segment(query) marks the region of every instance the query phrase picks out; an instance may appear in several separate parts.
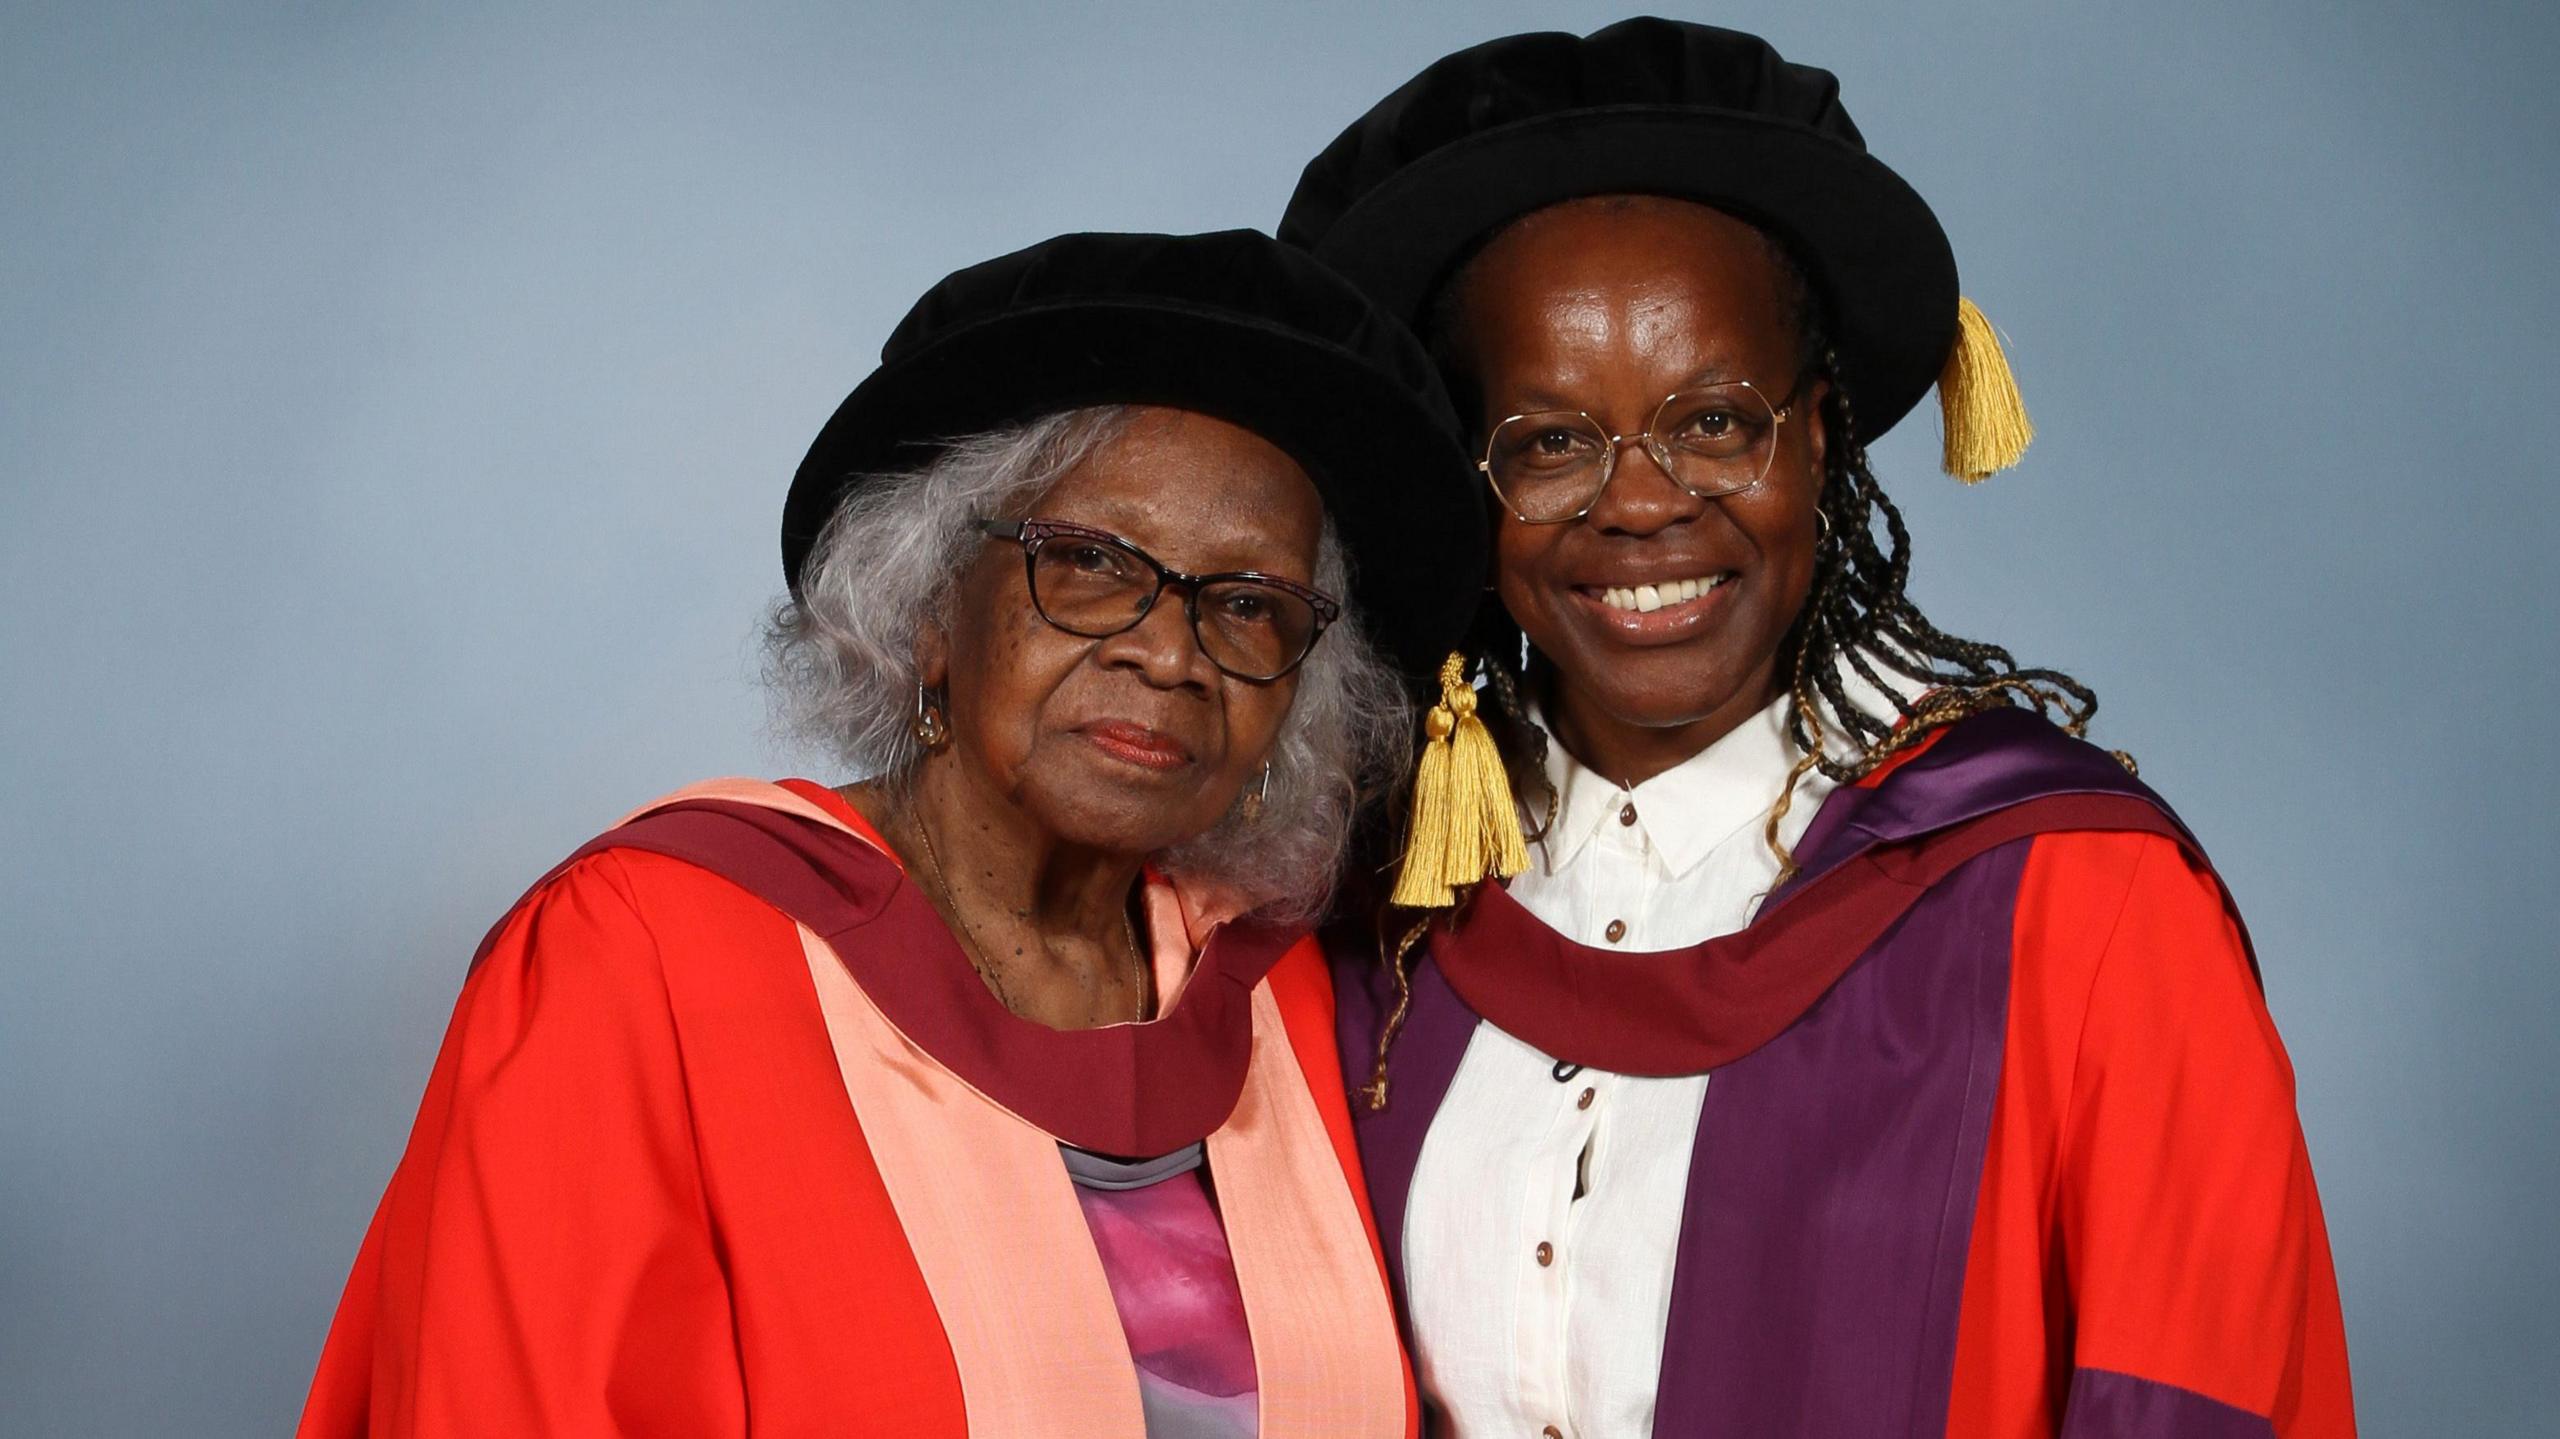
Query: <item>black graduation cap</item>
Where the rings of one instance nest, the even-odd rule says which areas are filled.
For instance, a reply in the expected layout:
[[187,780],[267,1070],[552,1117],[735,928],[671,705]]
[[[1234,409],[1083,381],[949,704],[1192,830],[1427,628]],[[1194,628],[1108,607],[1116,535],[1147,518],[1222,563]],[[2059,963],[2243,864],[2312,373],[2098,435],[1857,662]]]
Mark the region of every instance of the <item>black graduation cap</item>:
[[1564,200],[1619,192],[1662,195],[1704,202],[1774,234],[1799,261],[1816,287],[1867,439],[1897,423],[1943,377],[1949,471],[1970,481],[2015,461],[2031,432],[1991,328],[1960,294],[1949,239],[1923,198],[1867,149],[1829,71],[1786,61],[1760,37],[1701,24],[1638,17],[1584,36],[1530,33],[1484,42],[1436,61],[1373,107],[1308,165],[1276,232],[1341,271],[1390,311],[1414,324],[1457,268],[1508,221]]
[[1350,285],[1304,254],[1251,230],[1194,235],[1084,233],[1061,236],[953,273],[921,297],[883,346],[881,366],[852,392],[822,430],[796,474],[782,516],[783,566],[792,585],[844,489],[868,475],[911,469],[930,460],[950,439],[1068,409],[1103,404],[1158,404],[1208,414],[1257,432],[1308,471],[1353,562],[1352,598],[1371,634],[1402,671],[1426,677],[1461,635],[1483,586],[1488,544],[1485,509],[1444,389],[1418,340]]

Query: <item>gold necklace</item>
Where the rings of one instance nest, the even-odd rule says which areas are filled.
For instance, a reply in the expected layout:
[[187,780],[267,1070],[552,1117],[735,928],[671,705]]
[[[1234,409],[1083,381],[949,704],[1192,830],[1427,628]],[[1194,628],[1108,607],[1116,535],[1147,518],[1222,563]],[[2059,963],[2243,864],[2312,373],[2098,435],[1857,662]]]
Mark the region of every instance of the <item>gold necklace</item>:
[[[1020,1013],[1002,980],[1001,972],[988,961],[984,946],[977,940],[956,897],[927,825],[920,812],[910,811],[910,817],[923,845],[938,888],[953,919],[957,922],[963,944],[974,969],[1008,1011]],[[1124,904],[1121,914],[1125,941],[1129,950],[1132,990],[1137,997],[1137,1019],[1145,1020],[1148,1007],[1147,975],[1132,921]]]

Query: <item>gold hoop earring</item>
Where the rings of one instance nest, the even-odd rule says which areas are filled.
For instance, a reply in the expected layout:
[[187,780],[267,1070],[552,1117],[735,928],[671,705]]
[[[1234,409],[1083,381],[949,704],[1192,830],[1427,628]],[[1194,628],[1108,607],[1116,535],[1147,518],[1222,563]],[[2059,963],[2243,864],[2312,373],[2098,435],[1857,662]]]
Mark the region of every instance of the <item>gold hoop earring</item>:
[[947,746],[951,737],[947,717],[942,706],[934,700],[926,686],[919,680],[916,691],[916,711],[910,726],[914,741],[928,753],[937,753]]
[[1248,824],[1259,823],[1265,812],[1272,765],[1267,762],[1262,768],[1257,787],[1244,795],[1240,807],[1241,818]]

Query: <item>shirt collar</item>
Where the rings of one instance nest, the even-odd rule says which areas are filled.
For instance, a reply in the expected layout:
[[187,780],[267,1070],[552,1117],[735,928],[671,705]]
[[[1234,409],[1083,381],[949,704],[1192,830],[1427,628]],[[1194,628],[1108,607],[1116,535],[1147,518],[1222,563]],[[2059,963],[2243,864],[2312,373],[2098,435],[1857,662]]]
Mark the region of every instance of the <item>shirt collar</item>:
[[[1614,779],[1584,765],[1554,739],[1548,746],[1546,773],[1557,797],[1556,819],[1542,848],[1546,872],[1553,874],[1570,865],[1604,826],[1621,824],[1620,811],[1631,802],[1637,815],[1634,823],[1674,876],[1686,873],[1735,832],[1764,818],[1776,801],[1797,756],[1785,732],[1786,697],[1781,696],[1690,759],[1629,789]],[[1544,714],[1532,711],[1543,728]]]

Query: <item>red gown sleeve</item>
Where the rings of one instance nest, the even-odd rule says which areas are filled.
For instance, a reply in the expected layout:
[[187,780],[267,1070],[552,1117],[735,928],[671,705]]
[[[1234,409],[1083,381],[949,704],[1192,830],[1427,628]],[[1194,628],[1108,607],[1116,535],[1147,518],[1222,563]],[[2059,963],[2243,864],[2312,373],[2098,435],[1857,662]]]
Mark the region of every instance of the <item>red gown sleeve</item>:
[[583,860],[531,894],[505,921],[465,983],[406,1149],[367,1235],[329,1335],[299,1432],[303,1439],[511,1434],[570,1436],[743,1436],[745,1417],[727,1294],[707,1217],[680,1054],[653,935],[640,916],[623,862],[610,852]]
[[2347,1356],[2332,1262],[2295,1103],[2293,1075],[2218,882],[2169,840],[2136,834],[2069,834],[2038,841],[2038,896],[2021,908],[2019,947],[2099,945],[2060,1128],[2053,1215],[2068,1306],[2071,1368],[2061,1430],[2066,1439],[2166,1439],[2170,1436],[2334,1436],[2354,1433]]

